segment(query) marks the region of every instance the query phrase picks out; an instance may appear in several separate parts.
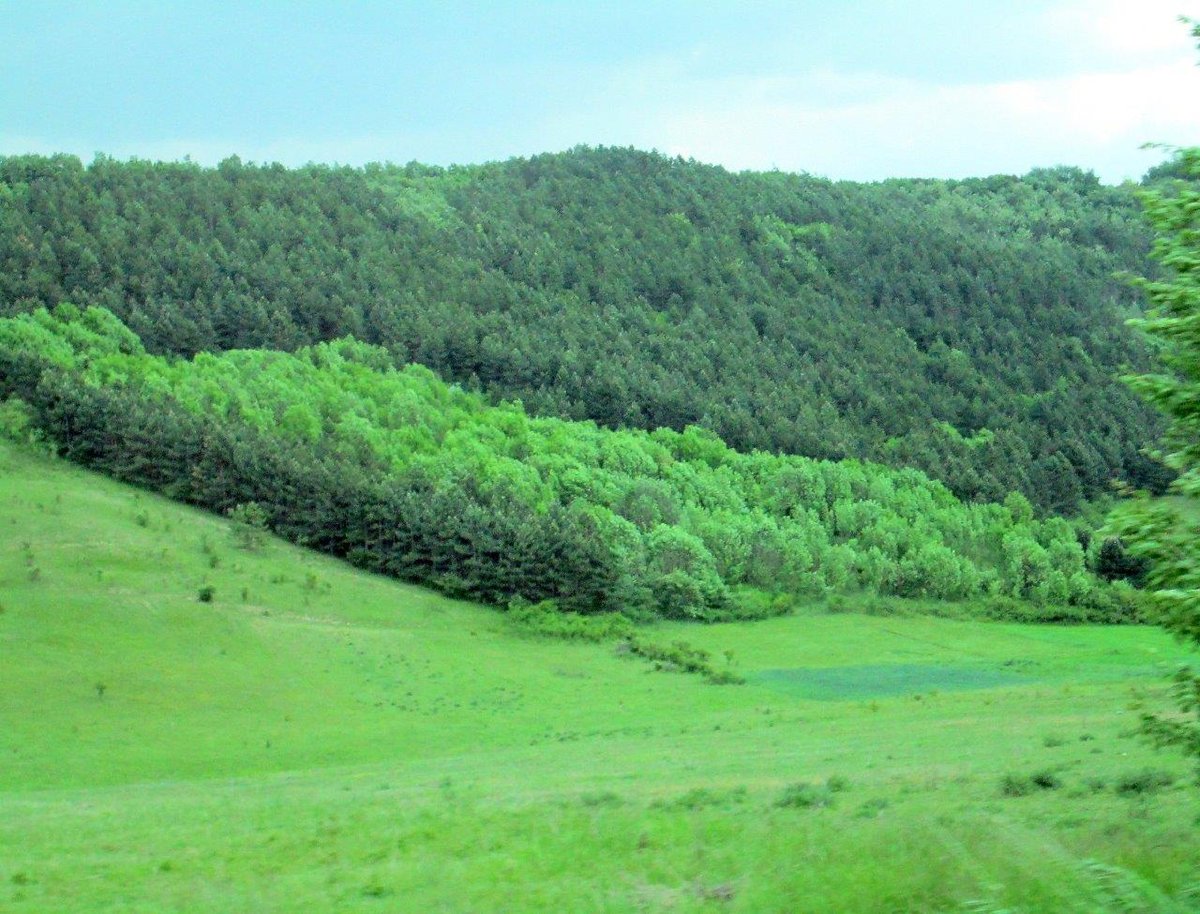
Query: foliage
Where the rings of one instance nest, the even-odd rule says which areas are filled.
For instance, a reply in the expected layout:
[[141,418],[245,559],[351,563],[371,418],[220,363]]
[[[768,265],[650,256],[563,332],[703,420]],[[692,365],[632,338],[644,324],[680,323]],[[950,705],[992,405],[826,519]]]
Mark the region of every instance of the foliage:
[[256,501],[243,504],[238,504],[229,510],[228,515],[232,523],[231,531],[239,547],[251,551],[261,548],[266,538],[268,516],[265,510]]
[[1059,519],[1039,521],[1019,495],[1004,505],[966,504],[916,470],[736,451],[703,429],[612,432],[590,423],[530,418],[518,404],[489,405],[482,397],[445,385],[424,367],[393,369],[380,348],[347,339],[286,353],[244,350],[177,361],[149,355],[108,312],[64,308],[0,320],[0,366],[20,364],[20,370],[0,371],[0,394],[24,397],[36,427],[74,461],[223,513],[251,503],[275,533],[364,567],[493,604],[552,600],[561,610],[708,621],[771,614],[789,606],[788,596],[862,590],[935,600],[1001,596],[1041,607],[1068,607],[1066,617],[1091,618],[1112,607],[1111,587],[1090,575],[1074,529]]
[[[86,167],[70,156],[0,158],[0,316],[71,302],[116,313],[156,354],[262,347],[287,350],[347,335],[385,346],[391,363],[417,362],[494,399],[519,399],[534,413],[640,428],[705,426],[736,448],[918,467],[965,500],[996,501],[1020,490],[1042,510],[1071,511],[1121,477],[1141,486],[1161,484],[1162,472],[1138,450],[1157,430],[1155,416],[1112,378],[1121,365],[1146,366],[1144,347],[1121,324],[1138,302],[1111,274],[1145,268],[1146,233],[1129,187],[1105,187],[1092,175],[1069,167],[963,181],[901,180],[859,185],[805,175],[739,173],[630,149],[583,149],[475,167],[371,166],[366,168],[254,166],[232,157],[216,167],[97,158]],[[297,435],[318,433],[311,414],[301,405],[278,420]],[[647,490],[628,511],[635,523],[654,523],[654,494]]]
[[506,617],[518,630],[538,636],[570,641],[575,640],[595,643],[630,637],[634,628],[627,618],[619,614],[584,615],[562,611],[552,599],[535,604],[517,599],[509,604]]
[[707,682],[718,685],[744,684],[745,679],[728,667],[717,667],[710,652],[680,640],[672,641],[669,645],[653,642],[642,636],[630,636],[626,642],[628,651],[651,662],[656,669],[696,674],[703,676]]
[[[1143,194],[1147,216],[1157,235],[1152,254],[1164,266],[1164,278],[1139,281],[1152,307],[1147,317],[1136,324],[1162,344],[1161,357],[1165,371],[1128,377],[1132,387],[1167,415],[1169,422],[1164,438],[1165,462],[1179,473],[1166,499],[1139,499],[1121,509],[1114,517],[1113,529],[1124,540],[1131,555],[1149,564],[1144,576],[1161,607],[1163,624],[1181,639],[1200,647],[1200,563],[1195,546],[1200,539],[1200,284],[1200,147],[1179,152],[1179,168],[1188,178],[1164,182]],[[1200,761],[1200,673],[1185,667],[1174,676],[1174,695],[1179,713],[1143,712],[1143,723],[1148,734],[1159,743],[1177,746]]]

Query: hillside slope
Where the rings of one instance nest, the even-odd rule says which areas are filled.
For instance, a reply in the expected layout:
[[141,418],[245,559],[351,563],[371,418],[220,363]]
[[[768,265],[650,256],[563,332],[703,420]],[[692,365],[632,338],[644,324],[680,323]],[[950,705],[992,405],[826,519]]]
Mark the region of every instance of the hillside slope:
[[[545,640],[520,631],[500,613],[379,578],[271,539],[255,553],[241,549],[227,522],[0,442],[0,658],[0,907],[15,914],[263,911],[570,911],[959,910],[970,899],[1031,912],[1144,910],[1192,910],[1187,893],[1200,862],[1194,838],[1196,794],[1182,783],[1187,766],[1127,738],[1126,690],[1159,681],[1158,667],[1182,656],[1162,633],[1149,628],[1033,627],[912,618],[813,615],[714,627],[653,626],[648,635],[732,653],[748,684],[710,687],[695,677],[658,672],[612,647]],[[1050,770],[1063,786],[1006,798],[1001,785]]]
[[967,181],[895,181],[865,185],[787,174],[738,173],[631,150],[580,149],[567,153],[468,168],[395,167],[286,169],[227,160],[217,168],[98,159],[86,168],[70,157],[0,159],[0,315],[71,302],[108,307],[158,352],[295,347],[348,334],[389,347],[398,365],[412,360],[497,397],[521,399],[535,413],[646,428],[703,425],[734,446],[837,459],[849,456],[920,468],[966,499],[997,500],[1017,489],[1042,508],[1067,512],[1120,476],[1143,486],[1159,478],[1139,451],[1157,430],[1156,419],[1114,379],[1123,365],[1143,365],[1143,347],[1123,325],[1138,299],[1112,277],[1116,270],[1144,271],[1147,238],[1130,189],[1102,187],[1093,176],[1069,168]]
[[246,349],[176,361],[148,354],[135,335],[105,309],[64,307],[0,320],[0,420],[52,441],[60,455],[210,510],[253,512],[259,524],[357,565],[494,604],[550,600],[556,609],[704,620],[761,617],[784,612],[803,595],[858,591],[936,599],[986,598],[1023,617],[1121,622],[1136,617],[1136,596],[1127,586],[1106,584],[1087,572],[1102,545],[1061,519],[1037,520],[1028,501],[1014,493],[1001,504],[966,504],[919,472],[857,462],[739,453],[702,429],[614,432],[586,422],[531,418],[516,404],[497,405],[444,383],[422,366],[393,370],[386,350],[348,339],[286,353]]

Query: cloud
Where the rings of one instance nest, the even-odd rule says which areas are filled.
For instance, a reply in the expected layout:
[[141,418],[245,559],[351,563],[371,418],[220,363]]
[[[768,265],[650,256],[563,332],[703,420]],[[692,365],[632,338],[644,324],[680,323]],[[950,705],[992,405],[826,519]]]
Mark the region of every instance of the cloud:
[[1138,5],[1120,0],[1071,0],[1046,13],[1041,34],[1057,35],[1065,54],[1078,62],[1071,72],[1035,78],[961,83],[951,71],[942,78],[907,78],[884,72],[817,69],[809,72],[705,78],[684,54],[647,61],[616,75],[598,91],[594,102],[545,125],[542,134],[555,148],[581,141],[633,144],[738,169],[784,169],[866,181],[894,176],[961,177],[994,173],[1023,173],[1034,167],[1071,164],[1095,170],[1108,183],[1138,177],[1162,155],[1141,150],[1145,142],[1200,145],[1200,72],[1188,30],[1176,20],[1175,0],[1143,0]]
[[[1200,71],[1190,65],[1174,64],[1122,73],[1098,73],[1043,80],[945,87],[910,81],[883,80],[869,98],[832,107],[767,88],[747,88],[741,98],[718,105],[698,105],[686,112],[663,112],[654,131],[665,151],[738,168],[805,170],[834,176],[874,179],[896,174],[945,177],[1000,172],[1023,172],[1034,166],[1068,163],[1094,168],[1109,182],[1137,176],[1151,163],[1137,150],[1146,140],[1190,144],[1200,141],[1194,100],[1200,96]],[[804,97],[830,81],[826,75],[795,94]]]
[[940,4],[914,0],[906,21],[925,43],[892,36],[879,21],[850,32],[843,22],[802,12],[765,34],[757,24],[745,34],[700,32],[637,57],[531,60],[498,68],[494,87],[448,81],[445,96],[409,92],[410,105],[384,105],[323,117],[319,92],[309,103],[283,98],[277,108],[305,110],[294,119],[149,121],[141,136],[75,121],[58,129],[10,125],[24,136],[0,133],[0,151],[69,151],[88,158],[97,147],[118,157],[183,158],[211,164],[234,152],[252,161],[364,163],[371,160],[449,162],[480,161],[570,147],[580,143],[636,145],[741,169],[777,168],[865,180],[901,175],[955,177],[1001,172],[1022,173],[1035,166],[1077,163],[1111,182],[1138,176],[1162,155],[1138,150],[1144,142],[1200,144],[1200,74],[1193,40],[1177,19],[1180,5],[1200,9],[1200,0],[1068,0],[1036,6],[1026,2],[984,17],[957,7],[940,33],[921,30]]
[[[1053,7],[1044,14],[1044,27],[1058,33],[1063,41],[1088,47],[1098,53],[1118,58],[1148,55],[1178,57],[1191,55],[1192,45],[1186,29],[1178,20],[1190,0],[1071,0]],[[1192,16],[1200,15],[1200,9],[1192,9]]]

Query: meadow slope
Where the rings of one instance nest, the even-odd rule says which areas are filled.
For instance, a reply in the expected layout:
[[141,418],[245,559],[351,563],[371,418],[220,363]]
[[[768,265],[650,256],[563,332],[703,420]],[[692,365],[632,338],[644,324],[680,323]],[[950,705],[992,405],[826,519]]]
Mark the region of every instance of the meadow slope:
[[519,631],[502,613],[370,575],[273,540],[255,553],[238,548],[225,521],[0,443],[0,909],[14,912],[395,911],[1183,911],[1200,909],[1199,799],[1180,758],[1154,752],[1132,736],[1131,695],[1161,693],[1162,671],[1184,651],[1153,627],[1019,626],[904,615],[832,615],[818,605],[783,619],[702,627],[661,622],[646,631],[656,641],[683,639],[730,658],[747,684],[714,687],[693,676],[657,671],[611,644],[555,642]]

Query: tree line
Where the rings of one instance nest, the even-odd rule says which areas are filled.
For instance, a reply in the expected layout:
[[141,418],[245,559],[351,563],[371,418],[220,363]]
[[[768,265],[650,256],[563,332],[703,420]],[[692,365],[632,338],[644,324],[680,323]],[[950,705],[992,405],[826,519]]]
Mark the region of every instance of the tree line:
[[286,352],[242,349],[184,359],[150,354],[137,335],[105,308],[65,305],[0,320],[0,394],[68,459],[219,512],[255,504],[273,531],[369,569],[492,603],[553,600],[564,610],[706,620],[752,617],[786,610],[798,596],[867,590],[910,598],[1021,600],[1042,608],[1043,618],[1129,619],[1135,607],[1127,585],[1105,583],[1090,572],[1102,547],[1060,518],[1038,519],[1026,497],[1014,492],[1001,503],[966,503],[916,469],[734,450],[707,429],[608,430],[593,422],[531,417],[518,403],[491,404],[484,396],[446,384],[421,365],[396,369],[387,349],[347,338]]

